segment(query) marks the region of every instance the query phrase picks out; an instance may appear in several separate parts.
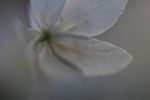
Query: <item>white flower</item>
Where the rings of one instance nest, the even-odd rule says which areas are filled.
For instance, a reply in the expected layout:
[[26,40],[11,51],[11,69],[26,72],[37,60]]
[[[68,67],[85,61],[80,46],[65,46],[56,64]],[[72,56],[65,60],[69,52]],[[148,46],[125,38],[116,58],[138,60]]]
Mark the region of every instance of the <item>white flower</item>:
[[29,44],[34,44],[33,40],[38,41],[38,44],[42,42],[42,51],[37,52],[38,58],[38,64],[41,69],[45,71],[46,74],[51,77],[58,77],[63,80],[66,78],[72,78],[82,74],[86,76],[92,76],[107,75],[118,72],[123,69],[129,64],[132,59],[132,56],[124,50],[109,43],[97,40],[91,37],[102,33],[111,27],[117,20],[119,16],[123,13],[127,0],[30,0],[31,4],[29,8],[30,16],[30,20],[32,29],[27,28],[19,22],[16,24],[18,31],[19,36],[24,48]]

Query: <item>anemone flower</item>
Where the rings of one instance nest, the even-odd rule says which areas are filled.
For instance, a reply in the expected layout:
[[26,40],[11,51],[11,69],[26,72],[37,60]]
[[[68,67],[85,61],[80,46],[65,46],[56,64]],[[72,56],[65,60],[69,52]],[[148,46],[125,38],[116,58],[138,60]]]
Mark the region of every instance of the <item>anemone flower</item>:
[[34,79],[36,80],[38,74],[37,69],[42,70],[46,75],[52,79],[66,80],[67,79],[73,79],[81,75],[89,77],[94,76],[109,75],[118,72],[122,70],[129,64],[132,59],[132,56],[124,50],[120,48],[109,43],[98,40],[91,37],[102,33],[111,27],[117,21],[119,17],[123,12],[126,6],[127,0],[30,0],[29,11],[30,18],[31,28],[28,28],[19,21],[16,21],[16,32],[17,32],[23,47],[27,48],[27,53],[28,61],[31,73]]

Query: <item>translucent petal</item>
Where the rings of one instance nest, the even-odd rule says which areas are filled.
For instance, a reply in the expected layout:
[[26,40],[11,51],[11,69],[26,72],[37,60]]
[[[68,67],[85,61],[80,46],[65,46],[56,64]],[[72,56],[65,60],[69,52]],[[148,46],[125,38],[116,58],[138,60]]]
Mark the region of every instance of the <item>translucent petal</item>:
[[[14,87],[18,87],[19,91],[21,90],[21,92],[23,88],[25,88],[30,81],[28,77],[29,77],[28,71],[27,69],[28,65],[26,62],[25,56],[24,52],[27,45],[25,45],[28,41],[29,40],[30,42],[30,38],[34,37],[34,33],[30,34],[30,29],[28,30],[29,29],[22,24],[22,23],[17,20],[16,20],[12,22],[14,23],[7,23],[6,26],[8,25],[8,27],[2,28],[1,26],[0,31],[1,35],[0,37],[2,37],[0,40],[0,74],[0,78],[1,82],[4,81],[4,83],[11,83],[7,86]],[[17,85],[20,84],[20,86]],[[15,95],[17,93],[16,91]],[[9,19],[4,19],[7,20]],[[14,28],[9,28],[12,27]],[[14,30],[12,29],[15,28]],[[10,90],[9,88],[8,90]]]
[[22,48],[23,46],[27,46],[28,43],[34,38],[38,35],[38,31],[35,31],[37,30],[27,28],[24,24],[21,24],[23,23],[18,20],[14,20],[14,27],[15,31],[18,36],[20,40],[19,43],[20,41],[22,46],[23,44]]
[[47,43],[43,45],[45,46],[44,47],[42,51],[39,56],[39,62],[40,68],[44,71],[45,75],[49,79],[51,83],[54,82],[68,82],[77,83],[82,82],[83,78],[81,73],[67,66],[62,63],[57,59],[55,57],[52,53]]
[[132,56],[124,50],[120,48],[106,42],[103,42],[95,39],[77,35],[60,33],[51,35],[53,36],[51,41],[50,42],[50,46],[53,52],[55,52],[55,53],[69,62],[75,65],[82,71],[84,75],[88,76],[107,75],[118,72],[119,71],[123,69],[129,64],[132,59]]
[[32,10],[30,4],[28,8],[29,12],[29,17],[30,23],[32,28],[37,30],[40,31],[40,26],[36,19],[35,18],[35,17]]
[[[62,11],[63,8],[66,2],[66,0],[30,0],[31,2],[31,9],[33,12],[34,13],[30,15],[35,17],[35,20],[32,21],[37,21],[33,23],[38,23],[40,26],[40,28],[50,28],[54,25]],[[30,18],[32,18],[31,16]]]
[[39,74],[41,74],[38,68],[39,68],[38,59],[38,55],[37,57],[38,53],[35,52],[38,50],[39,43],[37,41],[39,40],[40,36],[38,36],[32,40],[28,45],[26,49],[25,55],[26,57],[26,62],[28,65],[28,69],[30,78],[33,84],[37,84],[39,81],[42,75]]
[[76,34],[88,36],[94,36],[102,33],[112,26],[117,20],[118,18],[123,12],[125,8],[125,6],[128,0],[68,0],[57,23],[55,29],[56,30],[60,32],[70,32]]
[[[26,72],[30,72],[29,71],[28,67],[30,67],[29,64],[29,63],[33,63],[34,60],[32,60],[34,56],[33,50],[31,49],[34,49],[34,45],[37,38],[39,34],[40,33],[36,30],[27,28],[27,27],[18,20],[14,20],[14,23],[13,23],[15,31],[13,32],[17,34],[13,34],[15,37],[17,43],[14,42],[14,41],[10,43],[13,43],[13,45],[8,45],[9,47],[13,46],[13,50],[11,47],[11,51],[13,51],[13,53],[10,53],[8,56],[10,60],[9,61],[9,62],[13,62],[16,67],[24,71],[27,75],[27,77],[29,73]],[[36,55],[40,52],[42,47],[42,43],[36,46],[35,51]],[[27,57],[29,58],[31,59],[27,59]],[[16,64],[20,64],[20,66],[18,65]],[[20,61],[21,59],[22,61],[22,62]],[[13,56],[10,55],[15,55]],[[13,65],[12,63],[11,66]],[[30,62],[28,63],[26,62]]]

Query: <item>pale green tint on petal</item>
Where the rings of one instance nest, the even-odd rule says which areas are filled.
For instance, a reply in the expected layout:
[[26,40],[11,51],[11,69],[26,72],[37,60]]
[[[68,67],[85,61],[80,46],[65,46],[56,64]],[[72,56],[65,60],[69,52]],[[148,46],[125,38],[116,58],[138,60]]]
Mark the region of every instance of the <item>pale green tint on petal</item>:
[[[55,23],[59,17],[66,2],[66,0],[30,0],[31,2],[31,9],[33,13],[33,14],[30,15],[35,17],[35,20],[32,20],[37,22],[33,22],[35,23],[33,24],[38,23],[40,29],[45,28],[51,28]],[[31,16],[30,18],[32,18]]]
[[82,36],[70,34],[58,33],[59,34],[55,33],[57,34],[52,34],[52,38],[53,37],[51,41],[50,46],[56,54],[68,61],[75,65],[82,71],[85,76],[90,76],[107,75],[112,74],[120,71],[127,67],[127,65],[131,62],[132,58],[132,56],[124,50],[120,48],[106,42],[100,41],[93,38],[90,38]]
[[94,36],[102,33],[111,27],[116,22],[119,17],[123,12],[125,8],[126,4],[128,0],[68,0],[57,23],[55,28],[54,29],[60,32],[70,32],[76,34],[88,36]]
[[61,82],[61,83],[65,82],[78,83],[83,81],[83,78],[81,73],[67,66],[62,63],[56,58],[55,57],[52,53],[48,45],[49,44],[44,44],[43,50],[42,51],[39,56],[39,65],[41,70],[44,71],[45,75],[48,79],[49,80],[51,81],[49,82]]
[[29,42],[39,34],[39,32],[33,29],[30,29],[26,27],[23,23],[18,20],[14,20],[14,26],[15,32],[19,38],[19,41],[17,42],[20,42],[22,46],[22,47],[27,46]]

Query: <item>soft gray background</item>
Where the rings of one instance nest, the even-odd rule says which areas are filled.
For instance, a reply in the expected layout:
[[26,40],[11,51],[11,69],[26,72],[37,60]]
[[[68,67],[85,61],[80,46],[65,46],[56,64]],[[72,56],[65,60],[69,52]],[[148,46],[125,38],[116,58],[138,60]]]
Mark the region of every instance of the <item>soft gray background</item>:
[[[109,42],[126,50],[133,55],[134,59],[134,60],[127,69],[122,72],[118,73],[114,75],[105,77],[95,78],[95,81],[90,82],[83,86],[54,86],[51,90],[51,100],[150,100],[150,61],[149,62],[150,56],[150,4],[150,0],[129,0],[125,11],[114,26],[101,35],[97,36],[98,39]],[[19,17],[20,19],[27,20],[27,10],[26,8],[27,4],[27,0],[0,0],[0,32],[4,32],[0,34],[0,38],[1,40],[5,38],[4,34],[5,34],[9,35],[12,29],[11,26],[12,19]],[[18,97],[13,96],[9,98],[16,100],[16,98],[21,100],[26,99],[22,96],[19,97],[20,94],[18,94]],[[3,90],[1,94],[3,94],[1,96],[6,98],[8,96],[7,91]],[[29,24],[29,23],[25,21],[24,23]],[[7,29],[5,28],[8,27]]]

